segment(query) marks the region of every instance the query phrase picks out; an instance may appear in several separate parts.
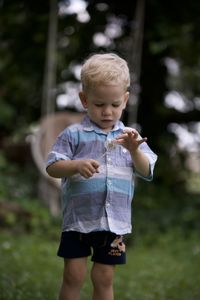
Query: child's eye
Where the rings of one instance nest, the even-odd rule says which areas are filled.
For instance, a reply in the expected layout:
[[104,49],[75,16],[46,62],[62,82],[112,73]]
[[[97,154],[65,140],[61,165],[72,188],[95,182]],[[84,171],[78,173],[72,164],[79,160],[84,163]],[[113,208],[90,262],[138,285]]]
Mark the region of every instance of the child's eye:
[[114,104],[111,106],[115,107],[119,107],[121,105],[119,104]]
[[104,105],[100,103],[96,103],[95,106],[98,107],[102,107]]

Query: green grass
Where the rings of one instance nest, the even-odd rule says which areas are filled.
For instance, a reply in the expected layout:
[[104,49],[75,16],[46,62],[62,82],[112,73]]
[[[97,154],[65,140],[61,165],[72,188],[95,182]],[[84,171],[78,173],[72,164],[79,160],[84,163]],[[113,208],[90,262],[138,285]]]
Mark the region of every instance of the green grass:
[[11,234],[1,234],[0,251],[0,267],[1,271],[0,276],[0,300],[29,300],[33,299],[37,300],[42,299],[57,299],[58,286],[61,275],[61,262],[55,255],[57,244],[57,242],[43,238],[31,235],[21,235],[19,236]]
[[[199,237],[195,234],[191,235],[186,239],[180,234],[171,232],[164,236],[159,238],[154,244],[145,243],[146,239],[142,239],[133,246],[129,246],[127,253],[128,260],[126,265],[117,267],[114,284],[115,288],[115,300],[200,300],[200,250]],[[61,280],[63,263],[61,259],[56,256],[56,252],[58,243],[58,239],[46,237],[41,237],[41,235],[16,234],[5,232],[0,232],[0,300],[53,300],[57,299]],[[81,300],[87,300],[91,299],[91,284],[89,280],[89,270],[92,263],[88,263],[88,277],[81,294]]]

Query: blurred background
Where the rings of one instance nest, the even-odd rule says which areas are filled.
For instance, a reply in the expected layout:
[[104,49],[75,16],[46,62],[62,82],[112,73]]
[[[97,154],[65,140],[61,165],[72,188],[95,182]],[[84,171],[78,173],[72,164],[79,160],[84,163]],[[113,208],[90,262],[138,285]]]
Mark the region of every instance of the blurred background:
[[[58,133],[68,125],[81,119],[84,112],[78,98],[80,87],[80,68],[84,60],[93,53],[115,52],[128,61],[131,77],[130,100],[123,117],[124,124],[137,128],[142,136],[148,137],[148,143],[158,156],[153,183],[148,183],[137,179],[137,187],[133,204],[133,233],[127,239],[129,260],[126,267],[119,268],[115,279],[116,299],[157,300],[200,300],[200,274],[199,270],[200,256],[199,220],[200,214],[200,21],[200,1],[189,1],[129,0],[125,1],[65,0],[34,1],[26,0],[0,0],[0,194],[0,300],[57,299],[62,272],[62,261],[55,256],[60,236],[61,219],[60,182],[52,179],[45,174],[45,159],[48,151]],[[83,300],[91,299],[91,284],[86,282],[81,295]]]

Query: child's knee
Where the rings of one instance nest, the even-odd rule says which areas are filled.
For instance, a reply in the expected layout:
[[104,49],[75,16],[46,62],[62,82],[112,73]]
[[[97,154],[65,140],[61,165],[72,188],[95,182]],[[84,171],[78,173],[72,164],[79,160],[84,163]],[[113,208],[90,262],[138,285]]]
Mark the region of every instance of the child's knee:
[[84,264],[80,266],[78,263],[77,265],[74,261],[73,263],[69,262],[70,263],[66,263],[65,266],[63,278],[64,285],[65,284],[69,286],[77,286],[81,287],[85,279],[87,270],[85,265]]
[[98,264],[94,264],[94,265],[91,272],[91,278],[94,286],[104,287],[104,288],[112,286],[114,273],[114,267],[109,265]]

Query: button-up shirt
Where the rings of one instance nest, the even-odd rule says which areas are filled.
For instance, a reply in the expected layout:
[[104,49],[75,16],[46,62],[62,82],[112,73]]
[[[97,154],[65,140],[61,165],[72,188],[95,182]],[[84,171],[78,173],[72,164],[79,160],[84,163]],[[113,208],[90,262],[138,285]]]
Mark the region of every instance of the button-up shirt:
[[107,133],[103,131],[86,116],[81,123],[72,125],[68,127],[59,135],[48,156],[47,163],[47,167],[59,160],[94,159],[99,161],[100,165],[99,169],[99,173],[95,173],[91,178],[87,179],[78,174],[63,178],[61,182],[63,205],[63,231],[76,231],[86,233],[93,231],[101,231],[105,230],[120,234],[130,233],[132,229],[131,222],[131,204],[134,193],[134,182],[135,174],[148,181],[152,180],[154,167],[157,157],[152,151],[146,143],[142,143],[139,147],[148,158],[150,167],[150,175],[146,177],[137,174],[129,151],[120,145],[113,147],[107,147],[108,142],[116,138],[126,128],[122,122],[118,121],[110,132]]

